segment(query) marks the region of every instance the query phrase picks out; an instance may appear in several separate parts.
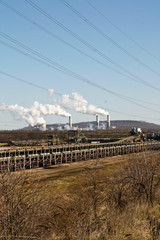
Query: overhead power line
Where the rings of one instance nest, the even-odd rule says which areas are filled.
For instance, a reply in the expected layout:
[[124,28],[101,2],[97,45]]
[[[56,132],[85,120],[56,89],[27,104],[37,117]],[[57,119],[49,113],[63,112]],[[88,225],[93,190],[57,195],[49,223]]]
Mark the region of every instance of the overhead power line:
[[[44,87],[37,84],[35,84],[31,82],[18,77],[9,73],[7,73],[3,71],[0,70],[0,74],[4,75],[5,76],[21,82],[31,86],[31,87],[35,87],[37,88],[48,92],[48,89]],[[107,111],[116,113],[127,116],[136,117],[140,117],[141,119],[145,119],[147,118],[143,116],[143,117],[138,115],[130,114],[122,112],[117,111],[112,109],[108,109],[107,107]],[[61,96],[63,96],[63,94],[56,91],[54,91],[54,94]],[[75,99],[74,98],[70,96],[71,99]],[[160,120],[158,119],[152,119],[155,120]],[[81,102],[79,99],[78,102]],[[148,117],[147,117],[148,119],[150,118]],[[83,104],[83,101],[82,102]],[[104,110],[104,107],[103,108]]]
[[[48,89],[37,84],[35,84],[31,82],[15,76],[13,75],[0,70],[0,74],[4,75],[5,76],[13,79],[26,84],[32,86],[30,87],[35,87],[37,88],[48,92]],[[123,115],[131,116],[133,117],[134,115],[123,113],[122,112],[120,113],[121,112],[110,110],[113,112],[119,113]],[[56,94],[60,96],[61,96],[64,94],[54,91],[54,94]],[[69,98],[73,99],[72,97]],[[79,102],[81,102],[80,99]],[[138,116],[137,114],[136,116]]]
[[[58,0],[60,1],[66,6],[73,12],[83,21],[96,31],[98,33],[102,36],[107,40],[110,42],[124,53],[140,64],[144,67],[149,70],[153,73],[159,76],[160,76],[160,73],[152,68],[148,65],[146,64],[134,55],[124,48],[118,43],[105,33],[99,28],[96,26],[89,20],[85,17],[78,11],[72,6],[67,2],[64,0]],[[31,2],[33,2],[30,0],[24,0],[30,3]]]
[[[24,80],[23,79],[10,74],[0,70],[0,74],[1,74],[16,80],[18,81],[34,87],[38,88],[42,90],[44,90],[48,92],[50,90],[46,88],[42,86],[41,86],[38,84],[36,84],[32,82]],[[141,102],[145,104],[153,105],[156,106],[160,106],[160,104],[148,102],[140,99],[137,99],[130,97],[131,100]],[[62,94],[58,92],[54,91],[54,94],[59,95],[61,96]],[[18,50],[16,49],[15,49],[13,50]]]
[[123,73],[107,65],[103,62],[102,62],[86,53],[78,48],[74,46],[68,42],[58,36],[54,33],[48,30],[41,25],[34,21],[29,18],[20,12],[15,9],[11,7],[7,4],[3,3],[0,1],[1,5],[2,4],[9,9],[14,12],[18,15],[32,24],[44,32],[52,37],[53,37],[59,41],[73,49],[86,57],[90,58],[92,60],[97,63],[98,63],[104,67],[125,77],[133,80],[134,81],[136,80],[130,76]]
[[[0,70],[0,74],[4,75],[5,76],[13,79],[26,84],[32,86],[30,87],[35,87],[42,90],[49,92],[50,89],[39,85],[40,84],[35,84],[31,82],[18,77],[13,75]],[[63,95],[63,94],[58,92],[54,90],[54,94],[58,95],[62,97]],[[77,100],[76,101],[84,103],[83,101]],[[70,98],[74,100],[74,98],[70,96]],[[101,106],[100,108],[102,108]]]
[[[7,4],[0,0],[0,4],[4,5],[6,7],[26,20],[43,31],[48,34],[67,45],[73,49],[77,51],[87,57],[100,64],[106,68],[111,70],[121,75],[122,76],[127,77],[127,78],[151,88],[159,91],[160,89],[151,84],[132,73],[124,68],[105,55],[97,49],[88,43],[84,40],[82,42],[82,39],[75,34],[70,30],[67,28],[62,24],[55,19],[48,15],[50,20],[52,19],[54,22],[64,30],[66,31],[82,43],[84,44],[99,55],[104,58],[111,63],[129,75],[127,75],[109,66],[102,62],[87,54],[81,50],[67,42],[63,40],[58,36],[53,33],[40,25],[34,21],[27,17],[23,14],[15,9],[11,7]],[[43,15],[43,11],[45,13],[45,17],[47,13],[42,10],[40,11]],[[39,11],[39,7],[37,8],[36,6],[36,10]]]
[[[159,89],[141,78],[132,73],[128,70],[124,68],[124,67],[117,63],[109,57],[102,52],[100,51],[89,43],[80,37],[57,20],[37,5],[31,1],[29,0],[23,0],[26,1],[28,3],[35,9],[43,15],[47,17],[50,20],[60,27],[69,34],[73,37],[75,38],[90,49],[95,53],[96,53],[100,56],[114,65],[123,71],[133,77],[131,78],[129,78],[133,80],[133,78],[135,79],[134,81],[138,82],[154,89],[159,91]],[[2,1],[3,0],[0,0],[0,4]]]
[[86,1],[91,8],[92,8],[108,22],[123,35],[137,46],[151,56],[156,60],[160,62],[160,58],[156,56],[151,52],[145,48],[130,36],[125,32],[121,29],[114,23],[103,13],[92,4],[91,5],[90,1],[86,0]]
[[149,119],[159,121],[160,119],[160,118],[152,118],[151,116],[147,117],[149,116],[146,117],[133,114],[134,115],[125,113],[122,112],[107,108],[108,111],[111,112],[116,113],[122,115],[133,117],[136,117],[137,119],[137,117],[141,119]]
[[148,110],[154,112],[160,113],[160,111],[157,111],[151,108],[145,106],[139,103],[134,101],[133,98],[131,98],[127,96],[121,94],[108,89],[78,74],[69,69],[50,59],[36,51],[21,43],[5,34],[1,33],[0,34],[2,36],[13,43],[24,49],[33,54],[37,56],[39,58],[37,58],[10,45],[5,43],[2,41],[0,41],[2,44],[20,53],[37,61],[46,65],[59,71],[83,82],[89,84],[87,85],[93,86],[97,88],[113,95],[131,103]]
[[[42,90],[49,92],[49,87],[48,89],[44,87],[29,81],[23,79],[15,76],[13,75],[0,70],[0,74],[4,75],[5,76],[16,80],[20,82],[24,83],[33,87],[35,87]],[[144,101],[140,99],[135,99],[130,97],[130,99],[133,99],[131,100],[141,102],[143,103],[152,105],[156,106],[160,106],[159,104],[148,102]],[[54,90],[54,94],[61,96],[62,96],[62,93],[60,93]],[[123,115],[127,115],[129,114],[125,114]]]
[[[10,74],[0,70],[0,74],[4,75],[5,76],[16,80],[20,82],[24,83],[33,87],[35,87],[42,90],[49,92],[49,87],[48,89],[45,87],[41,86],[38,84],[33,83],[29,81],[23,79]],[[60,93],[54,91],[54,94],[61,95]]]

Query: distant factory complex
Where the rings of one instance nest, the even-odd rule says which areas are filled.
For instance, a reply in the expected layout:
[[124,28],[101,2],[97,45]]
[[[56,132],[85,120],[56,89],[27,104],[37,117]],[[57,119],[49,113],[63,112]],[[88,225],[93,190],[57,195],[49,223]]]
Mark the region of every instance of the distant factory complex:
[[[64,124],[48,124],[48,125],[45,123],[41,123],[43,124],[33,126],[33,128],[35,128],[43,131],[50,130],[56,130],[54,129],[62,130],[66,129],[67,130],[75,129],[75,127],[77,130],[78,126],[77,127],[78,123],[76,124],[75,122],[76,127],[74,126],[73,127],[72,121],[72,117],[70,114],[68,123]],[[109,113],[107,116],[106,123],[104,123],[104,120],[102,124],[100,121],[99,116],[100,115],[96,114],[95,119],[96,121],[86,127],[85,125],[85,127],[81,127],[79,128],[85,129],[87,128],[89,130],[107,129],[111,128],[110,117]],[[31,127],[30,128],[31,130]]]
[[[83,96],[75,92],[72,92],[72,96],[66,95],[67,94],[63,95],[62,96],[60,100],[55,100],[55,104],[43,104],[36,101],[30,106],[28,107],[21,106],[17,104],[11,105],[5,104],[7,103],[2,103],[0,106],[0,111],[7,112],[9,112],[15,118],[16,116],[16,119],[25,121],[30,127],[30,129],[34,129],[36,128],[40,130],[44,131],[49,128],[48,127],[44,118],[45,116],[54,115],[60,116],[63,117],[69,117],[69,122],[64,126],[66,127],[59,126],[59,128],[73,129],[72,122],[72,116],[69,112],[65,111],[69,109],[78,113],[90,115],[95,116],[96,120],[96,124],[92,124],[94,125],[87,128],[94,129],[103,129],[110,128],[110,116],[108,112],[104,109],[95,105],[91,104],[89,104],[87,100],[83,98]],[[99,116],[107,117],[106,118],[106,124],[101,125],[99,120]]]

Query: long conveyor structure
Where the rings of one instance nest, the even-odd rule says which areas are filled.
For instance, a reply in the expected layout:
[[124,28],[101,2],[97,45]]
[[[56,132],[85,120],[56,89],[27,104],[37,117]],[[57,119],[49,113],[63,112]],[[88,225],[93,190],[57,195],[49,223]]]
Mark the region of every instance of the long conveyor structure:
[[106,143],[76,144],[71,144],[51,146],[33,147],[25,147],[21,148],[15,147],[0,147],[0,172],[7,171],[16,171],[20,169],[30,169],[36,167],[44,167],[49,165],[53,165],[84,160],[100,158],[108,157],[132,153],[136,153],[149,150],[160,150],[160,142],[146,142],[142,143],[123,144],[114,143],[110,144]]

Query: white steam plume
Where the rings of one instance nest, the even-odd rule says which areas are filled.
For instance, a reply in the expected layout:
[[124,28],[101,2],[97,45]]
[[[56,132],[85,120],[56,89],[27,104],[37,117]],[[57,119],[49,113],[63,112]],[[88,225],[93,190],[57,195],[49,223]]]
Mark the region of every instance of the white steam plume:
[[71,116],[71,115],[64,110],[58,105],[42,104],[37,101],[35,101],[33,106],[31,108],[34,112],[34,110],[40,112],[40,114],[45,115],[57,115],[66,117]]
[[93,115],[97,114],[101,115],[106,116],[109,114],[107,111],[92,104],[89,104],[87,100],[83,98],[83,96],[75,92],[72,92],[72,97],[71,99],[69,95],[63,95],[60,100],[59,100],[56,102],[62,106],[67,109],[71,109],[84,114],[89,114]]
[[33,126],[37,124],[46,124],[46,122],[42,116],[47,115],[57,115],[67,117],[71,115],[64,110],[58,105],[42,104],[36,101],[35,101],[33,105],[32,106],[27,108],[17,105],[18,104],[12,105],[8,105],[4,103],[0,105],[0,111],[7,111],[11,113],[15,118],[20,120],[22,119],[26,121],[29,125]]
[[14,105],[8,105],[4,103],[1,105],[0,106],[0,111],[7,111],[11,113],[15,118],[20,120],[22,119],[26,121],[29,125],[34,126],[36,124],[41,124],[46,123],[44,119],[40,116],[40,112],[36,111],[33,111],[29,108],[25,108],[16,104]]
[[48,92],[50,96],[52,96],[54,92],[54,89],[48,89]]

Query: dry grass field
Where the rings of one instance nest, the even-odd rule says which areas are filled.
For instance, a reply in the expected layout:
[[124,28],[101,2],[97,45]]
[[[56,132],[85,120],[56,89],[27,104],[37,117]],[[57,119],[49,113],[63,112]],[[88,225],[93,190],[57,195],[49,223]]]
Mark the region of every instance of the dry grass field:
[[149,152],[104,158],[54,166],[44,169],[42,168],[16,172],[17,173],[5,173],[0,175],[0,235],[1,239],[8,240],[19,239],[64,240],[159,240],[160,232],[160,152]]
[[[7,172],[0,175],[0,239],[5,240],[19,240],[23,239],[48,240],[146,240],[160,240],[160,151],[149,152],[123,155],[77,162],[51,166],[44,168],[37,168],[29,170],[23,170],[11,173]],[[50,134],[54,135],[62,142],[67,140],[68,136],[67,131],[48,131],[44,132],[38,131],[1,131],[0,136],[0,142],[11,141],[47,141]],[[129,131],[113,130],[108,130],[104,131],[87,131],[83,134],[89,138],[99,137],[100,138],[123,138],[129,136]]]

